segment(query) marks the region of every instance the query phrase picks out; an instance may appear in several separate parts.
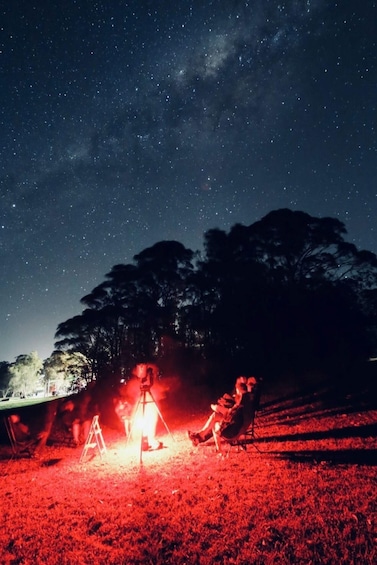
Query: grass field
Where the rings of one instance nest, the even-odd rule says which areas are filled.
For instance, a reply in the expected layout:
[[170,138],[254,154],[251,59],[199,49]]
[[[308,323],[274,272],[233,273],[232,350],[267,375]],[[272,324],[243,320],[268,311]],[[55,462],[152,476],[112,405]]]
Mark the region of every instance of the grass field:
[[0,415],[2,411],[6,411],[10,409],[21,409],[30,406],[32,406],[44,403],[47,401],[54,399],[54,397],[49,397],[48,399],[37,397],[30,398],[26,398],[22,399],[17,397],[13,397],[9,398],[0,400]]
[[38,459],[9,459],[10,449],[4,444],[0,450],[1,488],[0,563],[12,565],[109,565],[164,564],[178,565],[247,564],[338,564],[371,565],[377,563],[377,472],[377,411],[362,399],[345,398],[340,401],[319,392],[262,399],[262,408],[257,418],[257,438],[245,453],[232,449],[227,457],[216,455],[213,442],[193,448],[187,437],[187,428],[194,429],[202,424],[205,412],[192,409],[175,414],[168,405],[161,407],[171,435],[160,422],[159,432],[165,446],[161,450],[144,454],[140,465],[140,443],[137,438],[128,444],[122,432],[103,426],[103,435],[108,452],[102,459],[96,449],[92,449],[83,463],[79,462],[82,449],[69,447],[52,434],[51,440]]

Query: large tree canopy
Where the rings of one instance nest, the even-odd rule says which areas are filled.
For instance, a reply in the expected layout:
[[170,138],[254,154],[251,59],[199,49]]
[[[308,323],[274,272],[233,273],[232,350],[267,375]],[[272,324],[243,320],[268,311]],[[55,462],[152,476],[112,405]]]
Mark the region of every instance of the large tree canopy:
[[[340,280],[351,279],[364,287],[375,286],[376,279],[377,258],[372,252],[358,251],[355,245],[345,242],[346,229],[343,223],[333,218],[315,218],[304,212],[282,209],[271,212],[259,221],[247,227],[237,225],[232,228],[228,236],[232,257],[240,259],[251,258],[258,263],[266,266],[273,281],[283,285],[302,284],[313,286],[329,281],[336,282]],[[214,252],[212,248],[208,249],[211,240],[207,240],[207,255],[210,260]]]
[[201,265],[201,273],[210,274],[212,297],[216,297],[217,305],[209,319],[212,327],[209,338],[218,340],[218,352],[227,351],[225,358],[231,366],[238,363],[241,370],[252,362],[259,369],[293,367],[305,364],[320,365],[327,361],[357,355],[368,355],[369,345],[365,329],[367,324],[360,311],[360,298],[365,289],[376,287],[377,260],[375,254],[357,250],[355,246],[344,241],[345,227],[339,220],[328,218],[314,218],[305,213],[285,209],[272,212],[251,226],[235,225],[228,234],[219,230],[211,230],[205,234],[205,258]]
[[250,226],[234,225],[228,233],[219,229],[210,230],[204,234],[204,252],[201,257],[175,241],[162,241],[136,255],[133,264],[114,266],[103,283],[82,299],[85,311],[58,326],[58,348],[81,352],[90,361],[93,372],[98,375],[111,373],[119,375],[136,362],[158,360],[165,354],[164,343],[174,341],[182,349],[198,353],[220,373],[227,374],[248,371],[264,372],[325,365],[340,360],[367,356],[374,346],[375,306],[368,305],[377,287],[377,257],[370,252],[357,250],[355,246],[345,241],[346,229],[340,221],[332,218],[315,218],[304,212],[283,209],[271,212]]
[[16,361],[9,366],[9,373],[10,377],[9,382],[9,386],[14,395],[19,394],[25,397],[35,393],[39,386],[42,386],[42,382],[41,377],[42,373],[43,363],[36,352],[32,352],[29,354],[24,354],[17,356]]
[[193,252],[176,241],[164,241],[154,245],[134,257],[135,265],[116,265],[106,276],[106,280],[81,300],[87,308],[79,315],[59,325],[56,336],[62,338],[55,346],[78,351],[91,360],[93,369],[97,374],[106,373],[121,375],[136,363],[152,359],[160,354],[163,344],[163,337],[169,336],[174,338],[179,330],[180,318],[179,311],[186,299],[186,281],[192,271]]

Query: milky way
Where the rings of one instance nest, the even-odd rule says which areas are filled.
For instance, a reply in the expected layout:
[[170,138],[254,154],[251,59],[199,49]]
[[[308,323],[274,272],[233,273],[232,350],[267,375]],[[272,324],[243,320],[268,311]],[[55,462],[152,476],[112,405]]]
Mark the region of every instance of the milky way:
[[337,217],[346,224],[349,242],[377,253],[375,222],[377,211],[376,166],[376,2],[278,1],[138,1],[117,3],[51,0],[47,3],[19,0],[2,9],[0,57],[1,70],[0,213],[1,240],[0,359],[12,361],[16,355],[36,350],[43,359],[51,354],[56,325],[81,311],[79,300],[99,283],[114,264],[131,262],[133,255],[162,239],[175,239],[194,250],[201,249],[204,231],[216,227],[227,230],[236,223],[251,224],[272,210],[285,207],[305,211],[312,215]]

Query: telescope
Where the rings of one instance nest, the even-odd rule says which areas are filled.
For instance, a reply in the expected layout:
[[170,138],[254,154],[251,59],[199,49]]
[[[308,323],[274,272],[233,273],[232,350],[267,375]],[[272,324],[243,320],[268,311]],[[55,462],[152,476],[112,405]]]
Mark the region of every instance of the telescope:
[[157,368],[153,365],[142,363],[137,365],[135,370],[135,374],[140,381],[140,391],[149,391],[152,387],[154,383],[155,377],[157,372]]

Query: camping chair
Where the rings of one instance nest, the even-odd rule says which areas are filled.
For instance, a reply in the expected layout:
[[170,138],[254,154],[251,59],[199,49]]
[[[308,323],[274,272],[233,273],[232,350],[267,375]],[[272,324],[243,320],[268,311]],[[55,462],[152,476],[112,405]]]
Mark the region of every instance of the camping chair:
[[244,393],[239,406],[235,408],[232,419],[235,421],[231,423],[224,420],[219,429],[213,429],[213,435],[217,452],[221,453],[221,441],[223,440],[228,446],[227,456],[232,446],[236,446],[239,452],[241,450],[247,452],[247,445],[252,444],[258,452],[258,448],[254,443],[255,434],[254,425],[256,410],[255,396],[250,393]]
[[252,402],[253,405],[251,409],[252,417],[249,425],[245,432],[241,442],[245,445],[252,443],[254,447],[258,451],[260,451],[254,443],[254,440],[259,437],[255,429],[258,428],[258,423],[256,423],[256,416],[260,408],[261,390],[261,386],[260,381],[250,394],[250,398],[249,402]]
[[12,454],[10,460],[16,457],[32,457],[35,445],[35,440],[31,438],[27,438],[21,441],[17,439],[11,415],[4,418],[4,425],[7,433],[11,448]]

